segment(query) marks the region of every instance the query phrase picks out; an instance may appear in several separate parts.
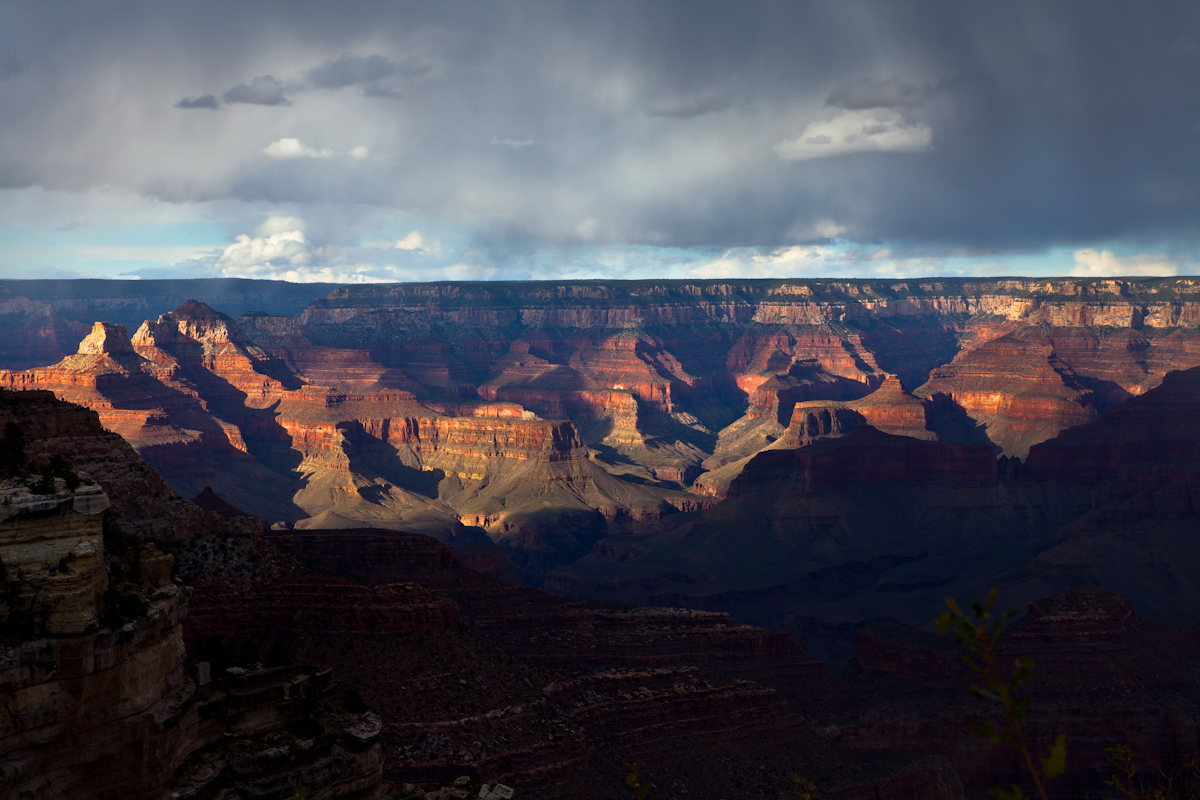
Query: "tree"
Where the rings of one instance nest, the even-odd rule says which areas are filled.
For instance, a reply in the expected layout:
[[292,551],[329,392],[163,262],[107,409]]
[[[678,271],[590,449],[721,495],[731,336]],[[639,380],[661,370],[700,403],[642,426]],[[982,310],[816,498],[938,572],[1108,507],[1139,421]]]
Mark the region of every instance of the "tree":
[[[976,698],[998,703],[1004,711],[1004,724],[1000,728],[991,720],[971,731],[993,743],[1007,744],[1020,754],[1039,798],[1048,800],[1043,781],[1062,775],[1066,766],[1065,736],[1060,735],[1045,755],[1036,761],[1025,738],[1024,725],[1029,709],[1029,697],[1019,689],[1032,679],[1034,665],[1030,659],[1016,659],[1010,672],[1005,676],[1001,663],[1003,649],[999,643],[1004,629],[1017,612],[1012,609],[994,618],[991,611],[999,595],[999,589],[992,589],[984,603],[973,602],[970,615],[961,610],[954,599],[946,599],[948,610],[936,618],[937,629],[940,634],[949,636],[968,652],[963,658],[970,670],[983,679],[983,684],[971,686]],[[989,791],[995,800],[1023,800],[1025,794],[1014,784],[1009,791],[996,786]]]

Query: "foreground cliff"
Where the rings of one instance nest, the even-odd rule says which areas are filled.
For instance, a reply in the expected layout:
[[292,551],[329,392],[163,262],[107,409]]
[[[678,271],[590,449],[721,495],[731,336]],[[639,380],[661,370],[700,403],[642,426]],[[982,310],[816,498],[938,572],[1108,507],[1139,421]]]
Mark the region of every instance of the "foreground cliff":
[[214,677],[207,663],[186,668],[181,624],[187,613],[187,590],[171,577],[172,558],[152,545],[105,525],[108,497],[95,483],[69,490],[62,485],[34,493],[18,479],[0,485],[0,555],[5,589],[0,608],[0,699],[4,710],[0,720],[0,787],[6,796],[44,800],[79,797],[128,798],[255,796],[287,798],[302,784],[320,788],[327,797],[364,799],[385,797],[378,719],[324,707],[329,674],[295,667],[241,669]]
[[206,531],[249,532],[248,520],[228,524],[181,499],[116,435],[102,430],[94,412],[54,400],[48,393],[0,393],[0,478],[0,676],[0,791],[6,796],[44,800],[84,796],[102,798],[239,797],[289,798],[303,785],[330,797],[383,799],[391,788],[383,781],[379,719],[330,705],[329,670],[256,664],[223,673],[186,660],[183,633],[190,591],[174,576],[173,557],[155,544],[174,544]]

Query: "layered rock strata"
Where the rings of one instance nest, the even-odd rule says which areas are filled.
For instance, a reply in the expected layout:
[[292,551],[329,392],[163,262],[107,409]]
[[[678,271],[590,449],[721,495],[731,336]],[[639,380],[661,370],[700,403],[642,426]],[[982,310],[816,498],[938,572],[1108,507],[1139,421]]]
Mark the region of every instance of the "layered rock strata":
[[[487,542],[481,528],[517,554],[530,579],[586,549],[605,528],[647,524],[695,503],[684,496],[618,481],[591,459],[570,422],[543,420],[519,406],[491,403],[443,404],[446,414],[421,405],[411,393],[393,389],[353,393],[303,383],[285,364],[250,341],[235,322],[194,301],[141,326],[131,340],[121,326],[98,322],[77,353],[53,367],[0,374],[0,384],[18,388],[44,387],[97,409],[103,425],[121,434],[169,478],[173,486],[191,496],[209,488],[219,499],[268,520],[313,527],[377,526],[418,530],[462,544]],[[612,405],[611,398],[638,409],[629,392],[572,393],[570,404]],[[681,482],[690,476],[687,464],[668,461],[658,469],[663,478]],[[555,508],[560,520],[574,518],[556,545],[544,509]]]
[[726,497],[731,483],[757,454],[766,450],[791,449],[805,446],[821,439],[843,436],[863,423],[887,433],[927,440],[939,438],[931,427],[939,427],[934,420],[938,417],[936,405],[905,392],[897,376],[888,376],[876,390],[856,400],[846,401],[813,401],[793,402],[787,414],[787,425],[769,428],[773,434],[764,445],[735,460],[728,460],[730,453],[736,453],[746,445],[741,442],[722,448],[705,464],[713,467],[695,482],[694,489],[699,493],[720,499]]
[[922,397],[947,396],[969,416],[985,426],[988,438],[1006,454],[1025,458],[1030,446],[1053,437],[1065,429],[1097,419],[1093,393],[1080,385],[1074,371],[1057,357],[1052,347],[1023,341],[1006,335],[961,355],[949,365],[934,370],[929,381],[915,391]]

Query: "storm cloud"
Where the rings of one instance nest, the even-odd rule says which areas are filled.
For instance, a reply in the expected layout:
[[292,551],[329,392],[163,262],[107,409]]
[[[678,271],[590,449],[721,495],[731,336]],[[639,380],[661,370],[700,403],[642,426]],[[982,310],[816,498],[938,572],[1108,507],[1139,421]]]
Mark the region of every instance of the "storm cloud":
[[284,104],[288,102],[284,94],[284,86],[282,82],[270,75],[256,77],[247,83],[239,84],[225,91],[222,95],[222,99],[227,103],[238,103],[271,106]]
[[[431,223],[458,232],[458,252],[444,235],[445,268],[474,264],[488,274],[505,274],[504,260],[564,248],[681,248],[693,252],[757,252],[761,257],[715,261],[759,273],[780,264],[843,264],[825,251],[792,249],[830,232],[850,250],[942,259],[947,252],[995,255],[1086,251],[1076,268],[1098,274],[1192,262],[1200,242],[1200,92],[1200,6],[1192,2],[1123,3],[1105,0],[942,2],[911,1],[571,3],[229,2],[79,4],[70,16],[31,0],[13,0],[20,11],[0,43],[21,57],[0,55],[0,189],[84,193],[106,187],[159,204],[222,204],[229,212],[227,268],[256,253],[239,235],[310,254],[294,270],[375,236],[393,243],[403,232],[367,228],[355,220],[395,217],[404,232]],[[264,235],[259,227],[282,208],[307,225]],[[426,251],[389,248],[377,258],[431,257]],[[403,265],[418,276],[425,261]]]
[[362,56],[345,54],[335,60],[330,60],[308,71],[306,77],[309,84],[318,89],[336,89],[357,85],[375,84],[382,79],[394,76],[413,77],[429,72],[430,66],[408,58],[401,64],[377,53]]
[[192,98],[182,98],[176,104],[176,108],[187,109],[198,109],[217,110],[221,106],[215,95],[207,94]]

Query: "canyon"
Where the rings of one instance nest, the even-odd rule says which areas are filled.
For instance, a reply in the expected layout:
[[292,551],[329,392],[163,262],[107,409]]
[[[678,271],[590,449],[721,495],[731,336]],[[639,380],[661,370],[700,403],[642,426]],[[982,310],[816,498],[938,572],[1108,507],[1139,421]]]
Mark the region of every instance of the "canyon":
[[[725,614],[573,603],[472,570],[449,546],[425,535],[379,529],[275,531],[206,495],[225,517],[180,498],[119,436],[102,428],[95,412],[57,400],[49,392],[0,392],[0,423],[21,430],[29,472],[0,483],[0,562],[5,569],[0,670],[0,786],[7,796],[44,800],[82,796],[109,798],[292,798],[306,792],[350,800],[425,800],[488,795],[556,799],[625,797],[621,779],[631,760],[640,759],[672,793],[782,792],[793,768],[816,776],[832,797],[960,798],[962,787],[945,757],[834,746],[789,708],[790,695],[821,696],[834,678],[783,634],[734,623]],[[72,470],[45,488],[30,476],[69,453]],[[141,505],[149,492],[157,494],[151,511]]]
[[[787,796],[791,772],[809,777],[828,798],[961,798],[1015,772],[1011,753],[967,735],[989,710],[971,697],[959,655],[946,640],[911,626],[881,621],[860,627],[848,667],[838,676],[797,646],[787,632],[742,624],[724,612],[563,599],[471,568],[497,551],[453,547],[428,536],[379,528],[270,530],[209,493],[199,500],[225,516],[180,498],[118,435],[103,429],[95,412],[58,401],[47,392],[0,392],[0,421],[20,424],[31,464],[69,453],[82,483],[35,490],[17,480],[2,484],[0,558],[7,572],[2,617],[5,649],[0,693],[9,716],[0,730],[1,785],[23,798],[77,797],[85,780],[102,797],[290,797],[301,784],[331,797],[415,800],[446,796],[436,786],[516,786],[518,798],[626,798],[621,778],[635,759],[667,796]],[[1065,731],[1070,740],[1070,787],[1096,787],[1111,773],[1104,747],[1130,744],[1150,763],[1178,764],[1192,750],[1199,704],[1197,633],[1143,619],[1122,596],[1098,588],[1039,598],[1003,641],[1009,653],[1036,659],[1030,739],[1040,748]],[[842,438],[771,454],[777,462],[748,467],[799,475],[809,491],[869,478],[880,446],[902,449],[922,480],[986,483],[996,472],[989,448],[971,443],[934,458],[939,442],[896,436],[861,425]],[[1193,393],[1200,369],[1173,376],[1121,415],[1101,418],[1115,433],[1076,437],[1075,446],[1118,448],[1095,463],[1111,475],[1148,452],[1122,450],[1140,439],[1135,430]],[[857,459],[828,460],[838,445],[865,448]],[[1186,464],[1192,451],[1180,444],[1173,456]],[[351,703],[349,689],[360,693],[370,711]],[[282,648],[291,664],[266,663]]]
[[[59,304],[55,342],[75,352],[44,365],[0,370],[0,387],[46,390],[96,410],[104,427],[119,433],[184,497],[207,492],[280,530],[377,528],[429,534],[468,554],[495,576],[568,595],[730,612],[739,620],[784,629],[821,658],[845,661],[855,628],[879,614],[911,624],[934,615],[945,592],[969,595],[999,584],[1016,606],[1107,572],[1068,555],[1067,531],[1091,527],[1094,537],[1119,537],[1115,512],[1091,508],[1093,487],[1046,471],[1041,449],[1091,428],[1159,387],[1168,373],[1200,365],[1200,284],[1194,279],[950,279],[894,281],[672,281],[401,284],[337,287],[301,307],[295,286],[280,295],[290,313],[249,309],[237,320],[193,299],[136,326],[79,318],[81,313],[118,305],[110,298]],[[1151,567],[1115,588],[1168,623],[1198,622],[1152,593]],[[267,287],[255,284],[256,295],[209,295],[239,311],[266,297]],[[1108,495],[1144,491],[1109,475]],[[20,303],[20,282],[8,282],[9,302]]]
[[[31,459],[63,457],[89,479],[69,501],[112,505],[98,514],[115,532],[101,537],[107,573],[79,554],[64,573],[51,553],[32,560],[21,610],[26,640],[104,636],[106,580],[128,594],[132,625],[153,609],[162,684],[137,703],[175,703],[207,663],[213,688],[188,694],[180,719],[255,685],[317,698],[318,711],[244,734],[285,740],[290,725],[325,726],[331,749],[317,753],[290,739],[288,763],[302,773],[311,758],[350,770],[321,779],[413,800],[456,780],[518,787],[520,797],[627,797],[619,779],[636,759],[671,796],[781,796],[797,771],[836,797],[962,797],[1013,771],[1005,754],[963,734],[987,714],[969,698],[956,654],[927,631],[947,596],[969,601],[999,587],[1001,606],[1029,609],[1006,645],[1038,663],[1032,701],[1045,712],[1030,734],[1041,745],[1067,729],[1077,744],[1072,787],[1097,787],[1105,778],[1104,745],[1128,742],[1149,759],[1179,760],[1196,713],[1190,665],[1200,560],[1193,536],[1200,512],[1200,303],[1193,278],[1112,280],[748,281],[396,285],[336,288],[295,312],[249,311],[237,319],[193,298],[138,323],[63,318],[44,363],[4,361],[0,384],[22,411]],[[236,780],[227,755],[195,730],[166,739],[148,781]],[[249,646],[294,654],[298,666],[263,667],[235,654]],[[73,522],[62,548],[96,552],[95,523]],[[379,729],[358,743],[337,731],[360,728],[374,718]],[[336,693],[352,688],[372,711],[354,712]],[[1177,651],[1166,673],[1142,666]],[[267,758],[257,781],[283,767]],[[153,575],[130,585],[143,560]]]

